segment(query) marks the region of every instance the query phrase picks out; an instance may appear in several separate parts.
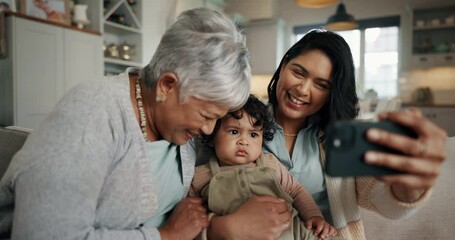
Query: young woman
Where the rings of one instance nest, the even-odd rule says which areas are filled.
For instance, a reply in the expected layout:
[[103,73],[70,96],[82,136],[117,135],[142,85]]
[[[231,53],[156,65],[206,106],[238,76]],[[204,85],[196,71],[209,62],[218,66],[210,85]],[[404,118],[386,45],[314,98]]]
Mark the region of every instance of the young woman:
[[[413,139],[374,129],[369,130],[367,134],[368,140],[403,152],[406,156],[401,156],[379,152],[367,152],[365,159],[366,163],[384,166],[404,171],[404,174],[374,178],[332,178],[326,175],[323,170],[324,160],[324,129],[330,121],[353,119],[358,115],[358,100],[355,90],[355,78],[353,60],[349,47],[343,38],[332,32],[321,30],[312,30],[289,49],[283,58],[268,87],[269,100],[278,129],[273,140],[265,145],[265,149],[275,155],[310,192],[322,211],[326,220],[337,228],[341,237],[349,239],[365,239],[362,221],[360,217],[359,207],[364,207],[390,218],[401,218],[414,213],[427,197],[438,175],[441,164],[446,155],[445,147],[446,133],[438,127],[423,117],[419,111],[414,109],[407,111],[383,113],[379,117],[412,128],[418,135],[418,139]],[[221,239],[225,237],[233,239],[273,239],[280,235],[289,223],[285,221],[285,214],[262,198],[257,197],[252,199],[231,215],[221,216],[214,216],[208,229],[208,238],[213,239]],[[259,214],[253,216],[252,212],[260,213],[267,210],[275,215]]]

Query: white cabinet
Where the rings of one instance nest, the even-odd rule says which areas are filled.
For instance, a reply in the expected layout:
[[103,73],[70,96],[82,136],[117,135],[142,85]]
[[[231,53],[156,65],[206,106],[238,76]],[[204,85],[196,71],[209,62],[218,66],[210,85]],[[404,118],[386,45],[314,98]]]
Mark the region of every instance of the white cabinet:
[[435,53],[433,54],[414,54],[412,57],[412,65],[413,67],[424,68],[438,66],[455,66],[455,53]]
[[101,36],[99,35],[88,34],[83,32],[68,29],[64,31],[64,53],[65,57],[64,62],[64,70],[65,74],[64,79],[64,91],[66,91],[82,81],[91,80],[100,76],[103,76],[103,64],[102,41]]
[[29,128],[36,128],[40,122],[44,119],[67,90],[78,83],[102,77],[103,70],[102,59],[102,41],[101,36],[73,30],[49,24],[34,21],[14,16],[7,17],[8,57],[0,60],[0,125],[16,125]]
[[286,23],[282,20],[273,20],[269,21],[249,23],[245,26],[246,30],[246,43],[250,53],[250,61],[253,75],[272,75],[278,66],[282,56],[284,56],[285,50],[284,44],[285,46]]
[[228,15],[234,16],[234,19],[240,22],[241,27],[245,29],[246,37],[246,42],[250,55],[250,62],[253,75],[257,75],[261,77],[270,78],[273,74],[279,64],[279,62],[289,46],[291,36],[288,33],[288,26],[285,20],[278,17],[278,12],[280,1],[274,0],[226,0],[227,4],[225,10]]
[[[435,57],[435,65],[438,66],[455,66],[455,53],[446,53],[444,54],[436,54]],[[455,28],[454,29],[455,31]]]
[[432,121],[437,125],[447,131],[448,136],[450,137],[455,136],[455,107],[451,107],[447,106],[448,107],[419,107],[425,117]]

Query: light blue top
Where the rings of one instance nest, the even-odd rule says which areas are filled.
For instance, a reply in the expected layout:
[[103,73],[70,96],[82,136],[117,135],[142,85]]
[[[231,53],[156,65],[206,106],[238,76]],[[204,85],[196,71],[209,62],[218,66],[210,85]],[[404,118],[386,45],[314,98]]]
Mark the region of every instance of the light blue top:
[[178,151],[178,146],[163,140],[160,141],[150,142],[146,142],[146,154],[151,163],[151,174],[153,177],[153,181],[157,183],[162,183],[156,185],[156,192],[158,207],[156,214],[153,218],[144,223],[144,226],[161,227],[169,216],[172,210],[181,199],[184,192],[181,169],[180,158],[177,153]]
[[285,138],[283,130],[281,126],[275,123],[276,131],[272,141],[265,141],[264,148],[265,151],[273,153],[289,171],[312,195],[324,216],[327,222],[331,223],[332,221],[323,172],[320,160],[319,147],[317,139],[317,134],[318,128],[310,126],[301,130],[298,134],[291,158],[285,144]]

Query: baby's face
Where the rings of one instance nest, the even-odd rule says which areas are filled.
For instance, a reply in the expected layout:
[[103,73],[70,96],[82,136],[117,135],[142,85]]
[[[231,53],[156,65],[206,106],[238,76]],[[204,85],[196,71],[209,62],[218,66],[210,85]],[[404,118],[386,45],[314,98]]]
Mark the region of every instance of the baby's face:
[[224,118],[215,136],[214,143],[215,151],[220,164],[221,165],[239,165],[253,162],[258,159],[262,151],[263,133],[262,126],[254,127],[251,123],[257,121],[245,112],[244,111],[241,119],[236,119],[232,117]]

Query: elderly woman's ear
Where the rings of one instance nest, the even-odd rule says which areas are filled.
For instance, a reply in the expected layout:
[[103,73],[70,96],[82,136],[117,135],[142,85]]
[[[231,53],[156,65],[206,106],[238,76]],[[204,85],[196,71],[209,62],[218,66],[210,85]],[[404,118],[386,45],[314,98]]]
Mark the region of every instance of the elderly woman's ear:
[[174,93],[178,93],[178,88],[177,90],[178,84],[178,78],[176,74],[169,72],[164,72],[159,78],[156,89],[156,100],[157,102],[161,102],[165,100],[168,95]]

